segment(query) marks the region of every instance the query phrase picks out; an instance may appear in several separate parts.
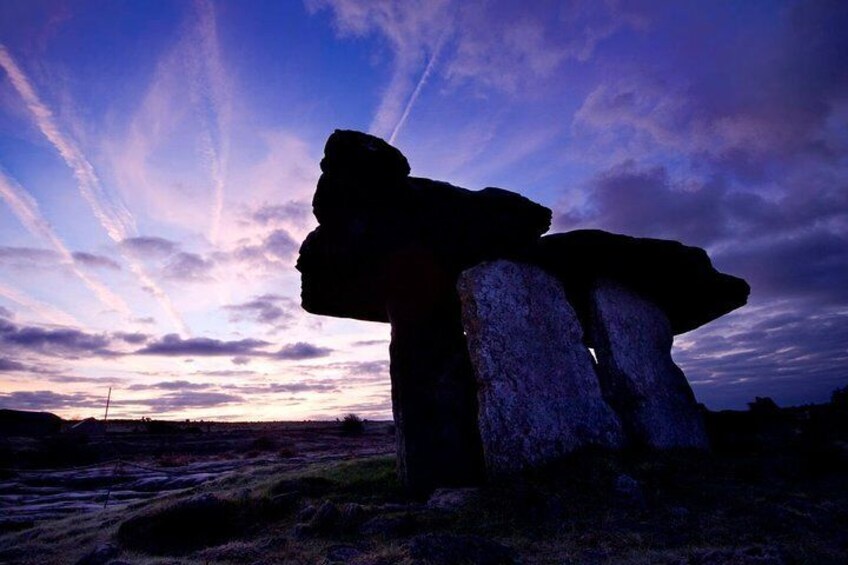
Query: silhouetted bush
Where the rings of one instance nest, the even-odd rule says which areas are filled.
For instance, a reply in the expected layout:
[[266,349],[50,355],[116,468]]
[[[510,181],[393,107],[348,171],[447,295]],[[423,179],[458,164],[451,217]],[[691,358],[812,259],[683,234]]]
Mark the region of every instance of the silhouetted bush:
[[753,413],[762,414],[777,414],[780,410],[778,406],[772,398],[768,397],[755,397],[754,401],[748,403],[749,410]]
[[341,430],[344,435],[361,435],[364,431],[364,423],[362,419],[355,414],[348,414],[341,422]]
[[835,408],[842,409],[848,409],[848,386],[838,388],[832,392],[831,399],[831,403]]
[[152,420],[148,420],[146,423],[146,432],[152,434],[176,434],[181,432],[179,426],[171,422]]

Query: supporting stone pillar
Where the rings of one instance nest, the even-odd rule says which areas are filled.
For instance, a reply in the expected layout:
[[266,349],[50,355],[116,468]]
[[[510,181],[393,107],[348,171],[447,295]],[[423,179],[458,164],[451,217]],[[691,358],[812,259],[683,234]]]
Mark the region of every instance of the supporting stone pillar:
[[474,377],[459,317],[459,306],[455,303],[452,308],[444,307],[433,308],[428,315],[418,314],[412,317],[393,316],[390,350],[393,415],[396,424],[398,469],[401,482],[413,492],[425,493],[436,487],[466,486],[479,483],[483,477],[483,460],[476,420],[477,402]]
[[598,361],[598,372],[605,398],[619,415],[630,437],[636,444],[658,449],[677,448],[708,448],[708,441],[701,415],[693,393],[681,369],[674,364],[671,355],[673,336],[671,325],[667,317],[659,307],[625,287],[607,280],[599,280],[591,291],[591,335]]
[[559,281],[538,267],[501,260],[471,268],[461,275],[458,285],[469,352],[475,369],[479,407],[478,420],[488,475],[506,474],[545,464],[584,446],[619,447],[623,441],[622,427],[613,411],[604,401],[590,355],[583,341],[583,331]]

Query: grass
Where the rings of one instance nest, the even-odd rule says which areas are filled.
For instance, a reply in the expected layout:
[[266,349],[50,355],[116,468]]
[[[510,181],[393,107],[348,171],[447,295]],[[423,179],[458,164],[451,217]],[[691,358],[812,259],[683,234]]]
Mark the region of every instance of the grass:
[[755,429],[757,436],[740,448],[737,443],[719,442],[713,454],[679,451],[660,454],[585,452],[523,476],[494,481],[480,488],[469,504],[447,511],[428,508],[422,501],[407,497],[396,478],[393,457],[374,457],[334,463],[319,463],[285,474],[272,466],[242,472],[199,488],[127,509],[110,508],[101,512],[48,523],[0,537],[0,563],[72,563],[102,543],[115,542],[119,558],[135,564],[264,562],[269,563],[503,563],[518,555],[524,563],[845,563],[848,556],[848,447],[843,436],[824,431],[813,435],[772,433],[777,424]]

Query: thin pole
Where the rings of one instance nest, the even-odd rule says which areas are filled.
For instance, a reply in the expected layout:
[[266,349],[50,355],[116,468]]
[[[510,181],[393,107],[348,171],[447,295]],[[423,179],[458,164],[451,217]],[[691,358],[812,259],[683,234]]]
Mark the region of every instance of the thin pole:
[[110,403],[112,387],[110,385],[108,392],[107,400],[106,405],[104,417],[104,423],[105,423],[108,417],[108,412]]

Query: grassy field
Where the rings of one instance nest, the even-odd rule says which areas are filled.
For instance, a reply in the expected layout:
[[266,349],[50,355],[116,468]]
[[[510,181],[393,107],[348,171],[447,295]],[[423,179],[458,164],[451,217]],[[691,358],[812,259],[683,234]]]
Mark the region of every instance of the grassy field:
[[845,563],[848,556],[848,444],[845,440],[845,416],[783,411],[771,414],[739,413],[709,416],[714,445],[713,453],[580,453],[547,469],[490,483],[476,489],[438,491],[428,499],[408,498],[396,480],[392,456],[361,457],[339,462],[318,461],[296,469],[248,467],[214,481],[146,503],[52,521],[0,537],[0,563],[96,563],[185,564],[226,563],[356,563],[360,564],[421,563],[649,563],[690,564]]

